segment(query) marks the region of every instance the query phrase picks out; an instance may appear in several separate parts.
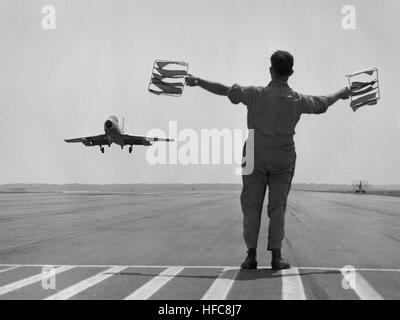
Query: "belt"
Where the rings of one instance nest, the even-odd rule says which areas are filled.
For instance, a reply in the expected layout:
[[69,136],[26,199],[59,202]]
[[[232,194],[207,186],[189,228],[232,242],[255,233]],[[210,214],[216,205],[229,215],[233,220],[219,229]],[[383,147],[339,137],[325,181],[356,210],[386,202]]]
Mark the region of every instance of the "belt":
[[285,147],[294,146],[295,144],[293,138],[294,137],[271,137],[267,136],[259,137],[255,136],[254,146],[255,148],[274,147]]

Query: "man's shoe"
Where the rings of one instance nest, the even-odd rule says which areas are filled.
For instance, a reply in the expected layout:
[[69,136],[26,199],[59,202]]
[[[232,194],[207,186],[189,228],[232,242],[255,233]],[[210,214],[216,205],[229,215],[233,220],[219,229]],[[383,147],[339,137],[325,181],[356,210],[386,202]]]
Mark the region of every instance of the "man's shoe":
[[284,261],[281,256],[281,250],[279,249],[273,249],[272,252],[272,259],[271,264],[272,270],[279,270],[286,269],[290,269],[290,264]]
[[254,249],[249,249],[247,252],[247,256],[245,260],[241,265],[241,268],[244,269],[253,270],[257,269],[256,250]]

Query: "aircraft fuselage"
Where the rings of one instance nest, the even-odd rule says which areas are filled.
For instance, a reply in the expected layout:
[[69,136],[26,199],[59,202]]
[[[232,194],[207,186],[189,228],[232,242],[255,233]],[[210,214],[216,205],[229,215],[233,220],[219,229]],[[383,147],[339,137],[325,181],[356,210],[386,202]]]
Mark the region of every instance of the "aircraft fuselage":
[[122,134],[123,134],[123,128],[120,127],[119,122],[116,116],[111,116],[105,121],[104,126],[104,130],[108,140],[108,146],[109,146],[113,143],[117,144],[123,147],[125,144]]

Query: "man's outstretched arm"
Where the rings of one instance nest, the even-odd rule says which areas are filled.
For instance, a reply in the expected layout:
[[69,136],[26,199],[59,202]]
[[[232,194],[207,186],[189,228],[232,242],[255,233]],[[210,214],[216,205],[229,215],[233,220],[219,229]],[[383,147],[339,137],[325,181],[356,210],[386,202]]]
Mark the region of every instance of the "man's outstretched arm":
[[326,97],[328,101],[328,107],[334,104],[339,100],[347,100],[350,96],[351,90],[350,92],[349,88],[345,87],[337,92],[326,96]]
[[185,78],[185,80],[187,85],[191,87],[198,86],[208,91],[217,95],[226,96],[230,87],[226,86],[222,84],[209,81],[190,75]]
[[311,114],[321,114],[326,112],[329,107],[336,103],[339,99],[345,100],[349,98],[350,94],[350,90],[348,88],[344,88],[335,93],[323,96],[318,96],[302,95],[301,104],[302,113]]

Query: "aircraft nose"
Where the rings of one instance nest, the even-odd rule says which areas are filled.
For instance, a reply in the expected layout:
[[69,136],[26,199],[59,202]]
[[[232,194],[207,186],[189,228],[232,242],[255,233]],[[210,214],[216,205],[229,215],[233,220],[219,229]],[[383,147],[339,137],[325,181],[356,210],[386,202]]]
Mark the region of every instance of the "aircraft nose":
[[105,126],[107,129],[111,129],[113,125],[112,121],[108,120],[105,122]]

